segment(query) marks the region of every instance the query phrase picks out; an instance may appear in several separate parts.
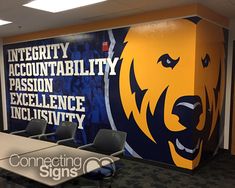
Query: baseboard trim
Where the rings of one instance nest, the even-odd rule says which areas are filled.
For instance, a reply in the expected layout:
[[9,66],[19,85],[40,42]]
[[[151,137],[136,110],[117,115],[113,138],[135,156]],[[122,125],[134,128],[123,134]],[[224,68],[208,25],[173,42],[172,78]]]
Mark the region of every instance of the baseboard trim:
[[193,174],[197,173],[198,170],[202,168],[210,162],[216,159],[220,153],[229,152],[229,150],[223,149],[219,149],[218,153],[215,155],[210,157],[205,160],[202,161],[199,165],[199,166],[192,170],[181,168],[174,165],[169,164],[157,161],[149,160],[145,159],[135,158],[131,156],[127,156],[123,155],[124,156],[118,156],[122,159],[124,159],[138,162],[152,165],[164,168],[166,168],[174,170],[188,174],[194,175]]

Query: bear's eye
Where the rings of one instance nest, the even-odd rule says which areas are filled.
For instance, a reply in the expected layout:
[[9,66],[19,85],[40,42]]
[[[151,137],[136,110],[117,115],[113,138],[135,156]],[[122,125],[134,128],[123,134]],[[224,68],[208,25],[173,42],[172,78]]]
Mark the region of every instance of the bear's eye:
[[206,53],[205,57],[203,58],[201,58],[202,64],[204,68],[208,66],[210,62],[210,56]]
[[157,63],[162,62],[162,65],[165,67],[171,67],[173,69],[175,66],[179,61],[180,57],[179,57],[176,59],[171,58],[169,55],[170,54],[162,54],[164,55],[160,56],[157,62]]

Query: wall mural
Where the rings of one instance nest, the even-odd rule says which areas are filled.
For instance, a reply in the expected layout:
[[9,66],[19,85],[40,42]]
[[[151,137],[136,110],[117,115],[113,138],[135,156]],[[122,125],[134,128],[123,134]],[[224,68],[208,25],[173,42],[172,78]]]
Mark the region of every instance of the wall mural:
[[225,81],[225,58],[228,31],[220,27],[197,17],[190,18],[162,21],[122,28],[34,41],[4,45],[4,56],[6,75],[8,122],[9,128],[13,130],[20,129],[26,126],[28,121],[33,118],[43,118],[47,120],[49,129],[55,129],[59,122],[65,120],[73,121],[78,123],[78,130],[83,133],[76,138],[82,140],[84,144],[92,142],[97,132],[101,128],[117,129],[127,132],[126,154],[141,158],[153,160],[175,165],[182,168],[193,169],[198,166],[199,162],[215,151],[219,141],[220,131],[223,126],[222,122]]

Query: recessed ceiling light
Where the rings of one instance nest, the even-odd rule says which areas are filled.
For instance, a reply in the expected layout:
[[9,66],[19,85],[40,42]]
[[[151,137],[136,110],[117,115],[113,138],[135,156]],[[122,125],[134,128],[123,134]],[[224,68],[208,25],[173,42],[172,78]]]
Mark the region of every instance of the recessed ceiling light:
[[0,18],[0,25],[5,25],[13,22],[2,20]]
[[88,5],[94,4],[105,1],[107,0],[35,0],[28,3],[23,5],[23,6],[36,9],[42,10],[50,12],[55,13],[72,9]]

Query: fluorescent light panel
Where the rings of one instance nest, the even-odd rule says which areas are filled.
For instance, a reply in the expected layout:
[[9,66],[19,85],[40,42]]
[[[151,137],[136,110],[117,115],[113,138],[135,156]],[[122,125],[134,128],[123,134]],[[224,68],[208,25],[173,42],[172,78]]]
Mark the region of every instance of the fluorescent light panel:
[[11,23],[13,22],[2,20],[0,18],[0,27],[1,25],[5,25]]
[[23,5],[23,6],[27,7],[41,10],[50,12],[55,13],[72,9],[85,6],[102,2],[107,0],[35,0],[28,3]]

